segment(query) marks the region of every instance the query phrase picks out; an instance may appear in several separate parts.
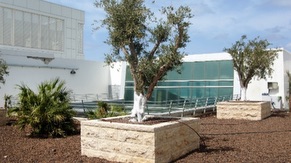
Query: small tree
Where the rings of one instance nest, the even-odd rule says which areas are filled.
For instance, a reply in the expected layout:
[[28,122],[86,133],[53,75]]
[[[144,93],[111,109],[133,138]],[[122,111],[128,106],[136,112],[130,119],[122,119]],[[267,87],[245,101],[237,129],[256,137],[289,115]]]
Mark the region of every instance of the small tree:
[[224,48],[224,51],[228,52],[232,57],[234,70],[237,71],[240,83],[241,89],[241,100],[244,101],[246,100],[246,92],[248,85],[253,77],[257,77],[259,79],[265,79],[267,75],[270,77],[273,71],[272,66],[274,61],[277,57],[277,52],[280,50],[276,49],[272,50],[273,49],[267,49],[268,46],[271,45],[267,40],[262,40],[258,37],[252,40],[246,41],[247,37],[246,35],[243,35],[240,40],[233,44],[231,48]]
[[8,75],[9,73],[7,70],[8,68],[5,61],[4,60],[0,58],[0,83],[5,84],[5,82],[4,75]]
[[161,11],[164,15],[165,20],[161,19],[157,20],[152,12],[144,4],[144,0],[99,0],[95,2],[96,7],[103,7],[107,15],[105,19],[102,21],[102,25],[108,29],[109,33],[109,37],[106,43],[113,47],[113,53],[109,54],[106,54],[106,62],[110,64],[117,61],[127,61],[134,83],[134,105],[132,111],[132,117],[136,117],[139,122],[142,120],[146,103],[150,98],[157,83],[161,79],[165,76],[167,72],[174,69],[178,66],[182,64],[182,59],[185,54],[179,50],[186,47],[186,43],[189,42],[189,37],[187,33],[187,30],[190,24],[188,21],[192,16],[190,8],[181,6],[176,11],[172,6],[161,9]]

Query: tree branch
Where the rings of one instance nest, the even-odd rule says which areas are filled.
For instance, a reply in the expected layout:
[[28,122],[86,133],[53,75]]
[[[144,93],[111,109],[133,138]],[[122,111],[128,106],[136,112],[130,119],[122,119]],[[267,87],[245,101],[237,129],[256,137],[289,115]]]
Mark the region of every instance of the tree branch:
[[129,56],[129,53],[123,45],[121,48],[123,52],[124,53],[126,58],[130,57]]
[[167,72],[168,68],[169,68],[168,64],[164,64],[166,65],[161,66],[158,72],[155,77],[154,77],[147,90],[147,94],[146,96],[148,100],[151,96],[153,92],[154,88],[157,84],[157,83],[161,78],[162,77],[164,76],[165,72]]
[[183,39],[184,28],[183,27],[181,24],[177,24],[178,28],[178,38],[175,43],[175,51],[177,51],[177,48],[178,50]]
[[153,48],[149,54],[149,55],[148,59],[151,60],[152,60],[154,55],[156,52],[162,41],[161,39],[159,40],[158,40]]

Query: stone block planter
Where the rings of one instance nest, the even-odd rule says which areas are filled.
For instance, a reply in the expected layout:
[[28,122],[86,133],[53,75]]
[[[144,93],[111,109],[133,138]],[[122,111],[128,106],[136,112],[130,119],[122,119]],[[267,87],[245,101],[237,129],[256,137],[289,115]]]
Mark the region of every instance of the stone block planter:
[[262,101],[231,101],[227,102],[219,102],[217,105],[217,118],[220,119],[236,119],[255,120],[261,120],[271,115],[271,107],[270,102]]
[[124,162],[153,163],[166,163],[175,160],[199,147],[200,139],[196,132],[199,132],[200,128],[200,120],[197,118],[188,118],[180,118],[174,121],[155,124],[151,125],[137,124],[130,124],[97,120],[81,121],[81,154],[90,157],[97,157],[106,159],[112,161]]

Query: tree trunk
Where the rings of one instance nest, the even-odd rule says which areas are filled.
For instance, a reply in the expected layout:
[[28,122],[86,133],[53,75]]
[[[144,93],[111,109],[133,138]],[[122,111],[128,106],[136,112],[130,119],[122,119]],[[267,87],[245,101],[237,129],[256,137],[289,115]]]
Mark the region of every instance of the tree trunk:
[[289,94],[289,111],[291,114],[291,94]]
[[136,121],[141,122],[144,116],[144,111],[146,106],[147,100],[146,96],[145,96],[141,93],[138,95],[136,91],[134,91],[134,101],[133,108],[131,112],[131,116],[133,119],[133,121]]
[[241,90],[241,101],[246,101],[246,94],[247,88],[246,87],[242,87]]

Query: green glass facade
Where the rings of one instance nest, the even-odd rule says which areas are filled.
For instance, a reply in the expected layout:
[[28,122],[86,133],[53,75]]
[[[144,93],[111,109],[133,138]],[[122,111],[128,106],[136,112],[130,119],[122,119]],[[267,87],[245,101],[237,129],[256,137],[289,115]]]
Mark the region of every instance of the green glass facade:
[[[176,71],[172,71],[167,73],[165,80],[161,81],[157,84],[150,100],[153,101],[162,101],[184,99],[192,99],[206,97],[210,97],[229,96],[233,94],[233,66],[231,60],[223,60],[221,61],[211,61],[189,62],[184,62],[180,68],[180,74]],[[126,73],[125,89],[125,93],[124,98],[129,101],[133,100],[133,81],[128,67]]]

